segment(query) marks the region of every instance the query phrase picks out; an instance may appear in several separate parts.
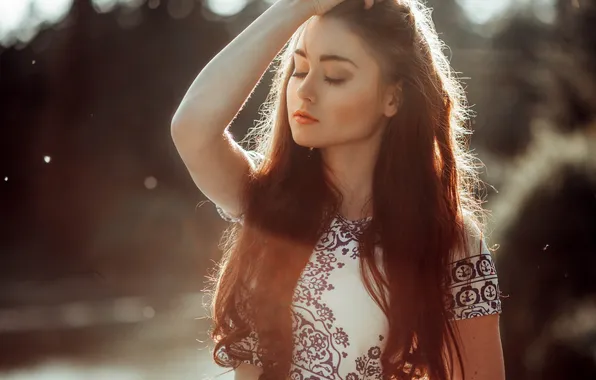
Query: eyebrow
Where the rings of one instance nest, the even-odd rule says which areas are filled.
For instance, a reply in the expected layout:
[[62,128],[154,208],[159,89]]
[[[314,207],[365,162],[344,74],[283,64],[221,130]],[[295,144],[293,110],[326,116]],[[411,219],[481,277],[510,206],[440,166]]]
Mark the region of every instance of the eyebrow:
[[[351,60],[345,57],[333,54],[325,54],[320,56],[320,62],[331,61],[347,62],[358,68],[358,66]],[[305,58],[307,57],[305,52],[301,49],[295,49],[294,54],[298,55]]]

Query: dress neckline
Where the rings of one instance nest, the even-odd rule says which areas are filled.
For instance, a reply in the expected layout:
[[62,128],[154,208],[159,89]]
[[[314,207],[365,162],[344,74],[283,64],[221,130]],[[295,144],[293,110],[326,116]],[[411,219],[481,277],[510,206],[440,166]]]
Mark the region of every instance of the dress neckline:
[[336,218],[342,223],[355,226],[360,226],[368,223],[374,218],[371,216],[354,220],[348,219],[340,213],[336,213]]

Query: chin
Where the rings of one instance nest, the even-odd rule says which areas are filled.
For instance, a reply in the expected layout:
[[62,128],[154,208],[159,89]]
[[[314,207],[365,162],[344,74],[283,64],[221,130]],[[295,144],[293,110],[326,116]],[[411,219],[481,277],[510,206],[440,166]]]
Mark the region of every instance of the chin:
[[306,131],[297,131],[292,127],[292,136],[293,140],[297,145],[308,148],[314,147],[315,148],[320,147],[321,143],[320,139],[317,138],[316,134],[310,133],[303,133]]
[[323,148],[334,144],[329,144],[328,142],[324,141],[316,136],[307,136],[303,135],[293,135],[293,141],[298,145],[302,147],[309,148]]
[[298,140],[294,139],[294,142],[298,145],[305,148],[319,148],[320,146],[320,144],[316,144],[314,141],[310,141]]

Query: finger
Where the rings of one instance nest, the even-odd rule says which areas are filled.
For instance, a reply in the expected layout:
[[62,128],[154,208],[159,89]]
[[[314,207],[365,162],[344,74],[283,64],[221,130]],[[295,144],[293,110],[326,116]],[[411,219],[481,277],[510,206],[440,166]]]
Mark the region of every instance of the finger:
[[364,8],[366,9],[370,9],[374,4],[374,0],[364,0],[365,4]]

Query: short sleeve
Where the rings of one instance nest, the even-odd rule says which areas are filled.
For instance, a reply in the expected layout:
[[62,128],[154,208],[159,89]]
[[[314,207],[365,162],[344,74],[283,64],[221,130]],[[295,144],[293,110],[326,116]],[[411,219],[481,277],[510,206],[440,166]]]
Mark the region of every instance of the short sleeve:
[[[216,203],[216,209],[221,218],[228,222],[233,223],[238,223],[243,224],[243,215],[236,216],[232,215],[218,205]],[[263,161],[264,157],[261,153],[254,151],[246,151],[246,153],[253,162],[255,166],[259,166]]]
[[449,264],[448,291],[448,310],[451,320],[458,320],[494,314],[500,314],[502,311],[497,273],[494,261],[484,239],[475,240],[480,243],[480,248],[468,257],[457,259]]

